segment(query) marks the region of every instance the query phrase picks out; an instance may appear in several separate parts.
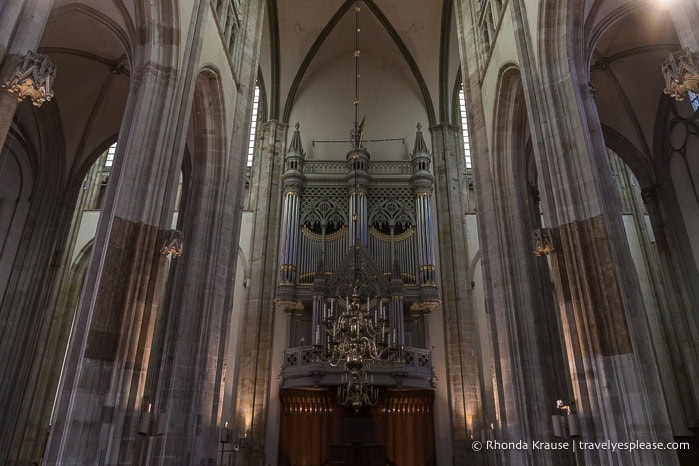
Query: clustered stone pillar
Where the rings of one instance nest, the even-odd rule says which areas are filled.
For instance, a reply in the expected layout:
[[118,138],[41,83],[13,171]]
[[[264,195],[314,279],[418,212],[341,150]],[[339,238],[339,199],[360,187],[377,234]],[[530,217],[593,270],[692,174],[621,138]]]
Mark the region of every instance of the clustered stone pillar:
[[[590,441],[647,442],[653,441],[672,442],[672,433],[657,370],[657,363],[641,298],[640,285],[636,276],[609,168],[607,153],[596,105],[587,87],[579,84],[587,80],[589,65],[569,45],[583,40],[581,22],[570,22],[575,13],[568,4],[546,3],[542,14],[547,24],[537,44],[526,34],[528,24],[525,0],[511,1],[512,19],[523,26],[517,33],[517,49],[522,65],[522,79],[537,169],[542,181],[542,196],[547,225],[551,228],[555,251],[550,257],[573,395],[581,422],[583,438]],[[677,453],[668,450],[634,451],[618,451],[614,458],[600,448],[578,452],[586,464],[677,465]],[[548,64],[543,69],[533,65],[539,60]]]
[[699,385],[690,381],[699,380],[699,330],[696,315],[692,313],[691,295],[688,291],[691,286],[687,277],[682,274],[683,267],[673,251],[682,250],[673,243],[672,227],[664,221],[667,214],[662,207],[662,195],[658,185],[641,189],[641,195],[652,226],[659,267],[652,270],[661,306],[662,329],[666,335],[665,340],[670,350],[674,371],[674,378],[662,382],[678,388],[679,394],[677,399],[669,400],[668,406],[679,404],[675,410],[669,409],[672,415],[671,422],[678,432],[687,427],[699,429]]
[[[437,403],[435,407],[436,426],[449,421],[449,436],[441,441],[437,452],[439,464],[451,461],[455,464],[480,464],[484,457],[483,452],[468,454],[474,426],[479,429],[480,408],[477,337],[471,287],[464,285],[470,282],[468,268],[463,261],[465,257],[470,257],[464,219],[465,207],[462,196],[453,196],[454,192],[460,193],[468,189],[467,180],[462,176],[464,157],[461,133],[458,128],[445,122],[430,127],[433,155],[432,166],[437,188],[434,197],[438,222],[435,226],[436,242],[439,261],[440,302],[439,311],[429,316],[431,338],[444,339],[444,350],[440,353],[437,344],[433,350],[433,360],[439,381],[436,386],[437,398],[449,398],[449,404],[446,409]],[[432,332],[432,326],[441,320],[444,329],[439,332]]]
[[[12,74],[20,59],[29,50],[36,50],[38,46],[54,2],[50,0],[5,0],[0,7],[0,84]],[[16,95],[8,93],[4,89],[0,89],[0,149],[4,146],[5,141],[18,105]]]
[[277,301],[276,313],[273,288],[278,278],[278,250],[280,233],[279,223],[282,193],[279,181],[282,175],[283,149],[286,141],[287,125],[272,119],[263,125],[262,143],[257,146],[261,148],[255,159],[260,163],[254,167],[251,197],[255,211],[252,227],[251,236],[261,240],[253,242],[250,258],[250,275],[258,278],[249,284],[240,333],[240,347],[246,349],[240,354],[235,394],[236,436],[248,438],[247,447],[240,450],[234,457],[234,465],[263,465],[265,454],[274,456],[276,450],[266,436],[268,426],[272,421],[268,419],[269,399],[273,382],[269,376],[272,371],[272,352],[274,344],[273,333],[275,314],[286,309],[289,303]]

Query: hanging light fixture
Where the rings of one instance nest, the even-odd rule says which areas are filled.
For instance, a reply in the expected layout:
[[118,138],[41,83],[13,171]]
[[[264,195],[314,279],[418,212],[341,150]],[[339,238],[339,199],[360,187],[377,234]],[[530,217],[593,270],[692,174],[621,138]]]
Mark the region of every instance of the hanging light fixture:
[[[383,299],[367,297],[365,306],[361,303],[360,292],[361,284],[355,280],[351,297],[338,300],[331,299],[325,308],[322,322],[327,336],[325,348],[321,348],[318,328],[316,334],[316,346],[326,362],[333,366],[344,364],[347,373],[342,379],[346,384],[338,388],[338,403],[351,407],[357,412],[364,406],[373,406],[378,402],[378,387],[372,386],[367,372],[369,364],[383,361],[397,351],[396,336],[391,340],[387,334],[388,320]],[[338,313],[337,307],[342,308]]]
[[56,72],[56,67],[50,60],[48,56],[29,51],[19,62],[16,70],[11,78],[2,84],[2,87],[7,89],[8,92],[17,94],[17,100],[21,101],[26,98],[30,98],[34,106],[40,107],[43,103],[51,100],[54,96],[52,85]]
[[172,229],[165,232],[165,238],[160,250],[161,255],[176,258],[182,255],[183,251],[183,233],[178,230]]
[[551,231],[549,228],[539,228],[533,231],[533,252],[535,256],[547,256],[554,252],[555,248],[553,245],[553,241]]
[[353,174],[354,186],[351,217],[354,236],[352,250],[352,280],[346,280],[348,296],[332,298],[324,303],[321,322],[315,329],[314,348],[319,359],[333,366],[344,364],[343,384],[337,389],[337,399],[339,404],[350,407],[356,412],[364,407],[376,405],[379,398],[379,391],[368,371],[370,365],[389,360],[400,351],[395,329],[391,339],[389,322],[384,299],[371,293],[379,288],[373,282],[377,278],[367,271],[367,266],[360,244],[361,229],[359,214],[360,210],[359,201],[360,196],[358,171],[365,168],[361,157],[364,119],[359,123],[359,31],[359,17],[360,9],[355,2],[355,47],[354,51],[355,73],[354,119],[352,131],[352,149],[348,157],[348,162]]

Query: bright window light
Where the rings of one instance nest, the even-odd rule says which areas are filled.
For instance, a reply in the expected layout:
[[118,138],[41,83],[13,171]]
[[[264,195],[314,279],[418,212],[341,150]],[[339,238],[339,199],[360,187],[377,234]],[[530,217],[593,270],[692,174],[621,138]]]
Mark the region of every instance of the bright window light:
[[461,121],[463,140],[464,145],[465,163],[467,169],[471,169],[471,156],[469,138],[466,105],[464,92],[462,83],[459,93],[459,104]]
[[255,85],[254,96],[252,112],[252,119],[250,132],[248,152],[247,163],[247,167],[251,167],[253,162],[254,153],[256,137],[256,131],[258,112],[259,104],[260,90],[259,85]]
[[116,150],[117,143],[116,142],[110,146],[107,152],[107,157],[105,161],[105,168],[110,167],[113,165],[114,158]]

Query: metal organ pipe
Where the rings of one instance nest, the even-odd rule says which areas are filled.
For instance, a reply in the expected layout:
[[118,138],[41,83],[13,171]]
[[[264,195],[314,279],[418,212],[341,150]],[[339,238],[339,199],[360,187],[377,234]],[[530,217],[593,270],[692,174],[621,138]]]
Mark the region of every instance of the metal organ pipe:
[[297,190],[289,189],[285,194],[283,204],[282,227],[282,232],[280,249],[281,253],[280,258],[279,279],[279,283],[288,284],[294,283],[295,277],[295,270],[298,247],[298,230],[299,200]]

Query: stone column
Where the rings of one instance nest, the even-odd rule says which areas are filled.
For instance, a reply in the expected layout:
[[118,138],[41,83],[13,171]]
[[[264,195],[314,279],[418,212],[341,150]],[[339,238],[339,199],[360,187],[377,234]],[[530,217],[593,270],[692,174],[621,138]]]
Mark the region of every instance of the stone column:
[[[152,4],[153,23],[142,25],[146,42],[143,52],[137,54],[143,61],[133,65],[130,97],[127,102],[113,169],[94,243],[94,252],[85,282],[66,359],[66,368],[59,390],[55,418],[55,428],[49,440],[45,464],[93,463],[116,464],[131,461],[140,412],[145,409],[144,388],[149,361],[150,349],[165,269],[165,260],[160,251],[165,232],[170,229],[182,162],[188,117],[191,110],[201,33],[201,21],[207,2],[201,1],[192,5],[192,32],[179,33],[179,18],[160,12],[161,4]],[[180,57],[179,45],[159,41],[161,30],[187,41]]]
[[[433,149],[434,195],[436,219],[435,230],[437,250],[439,279],[441,287],[441,304],[438,312],[433,312],[427,320],[436,374],[439,380],[436,388],[438,401],[444,396],[449,400],[447,407],[437,402],[435,406],[436,428],[438,464],[480,464],[481,454],[470,454],[471,437],[480,415],[476,329],[470,293],[468,266],[462,260],[468,256],[463,206],[460,194],[467,186],[463,165],[462,139],[458,129],[446,123],[430,128]],[[445,419],[450,419],[450,430],[444,428]]]
[[[165,465],[185,458],[191,464],[211,464],[220,460],[218,453],[222,447],[230,451],[231,445],[220,445],[219,439],[225,378],[224,359],[227,345],[236,340],[229,338],[238,247],[242,198],[246,179],[238,175],[245,169],[245,149],[248,132],[235,132],[232,143],[228,145],[223,101],[224,97],[218,90],[224,87],[218,78],[202,73],[198,79],[193,121],[195,138],[185,192],[180,213],[180,221],[186,242],[183,256],[175,260],[170,276],[171,282],[153,346],[154,355],[145,395],[153,403],[155,416],[151,433],[153,438],[145,437],[137,456],[141,465]],[[254,75],[245,76],[247,91],[237,96],[236,106],[247,108],[247,112],[236,113],[236,118],[244,119],[243,127],[249,124]]]
[[279,217],[281,213],[281,183],[283,152],[286,139],[287,125],[273,120],[264,124],[259,163],[255,168],[252,181],[251,204],[255,211],[251,235],[259,240],[254,242],[250,259],[251,276],[257,277],[249,286],[248,300],[243,310],[240,347],[244,349],[239,359],[236,383],[236,436],[241,437],[248,436],[247,448],[242,448],[235,458],[235,465],[265,466],[265,458],[276,457],[278,434],[268,434],[278,422],[278,411],[274,415],[268,412],[271,397],[277,398],[277,386],[273,377],[280,367],[272,367],[273,348],[283,348],[287,340],[276,346],[273,332],[275,318],[285,310],[281,306],[276,308],[273,299],[278,273]]
[[[0,6],[0,84],[4,83],[12,74],[16,68],[20,57],[26,54],[29,49],[36,52],[53,4],[53,0],[4,0]],[[0,149],[3,146],[18,104],[16,96],[0,88]],[[30,103],[26,102],[22,104],[30,107]]]
[[[524,91],[547,225],[550,225],[556,249],[551,261],[575,401],[581,419],[583,439],[591,441],[635,442],[672,441],[672,433],[663,401],[657,368],[639,286],[632,261],[609,168],[606,149],[595,104],[587,85],[587,61],[568,45],[583,40],[582,18],[576,17],[571,4],[546,4],[541,16],[544,25],[535,45],[530,35],[525,0],[515,0],[510,3],[522,73]],[[613,459],[604,450],[583,450],[582,455],[586,463],[599,465],[624,464],[633,465],[675,465],[678,461],[675,452],[664,450],[618,452]]]
[[679,248],[671,246],[671,232],[666,224],[661,199],[660,190],[656,185],[642,189],[641,195],[652,226],[657,260],[653,262],[659,267],[652,267],[651,272],[658,291],[658,300],[661,305],[660,319],[664,330],[664,335],[661,341],[667,344],[674,371],[674,380],[663,381],[679,391],[679,399],[667,400],[669,406],[682,402],[674,410],[669,408],[673,416],[671,420],[677,434],[687,434],[686,428],[699,428],[699,387],[692,381],[699,380],[699,330],[696,314],[692,312],[691,298],[687,290],[690,285],[684,275],[680,272],[683,268],[672,251]]
[[[67,191],[71,199],[65,200],[66,210],[60,214],[66,214],[72,199],[77,193],[78,199],[66,239],[58,236],[54,246],[57,252],[67,245],[60,259],[60,268],[57,255],[48,269],[55,271],[55,280],[50,279],[53,274],[44,275],[44,279],[34,275],[39,284],[38,293],[32,291],[44,312],[32,312],[36,319],[32,326],[41,328],[38,339],[15,330],[16,338],[26,340],[35,352],[20,350],[26,359],[23,363],[32,368],[24,390],[33,396],[23,396],[21,405],[15,405],[18,411],[13,440],[8,459],[0,457],[0,463],[10,465],[37,462],[44,454],[51,423],[50,417],[62,367],[67,342],[91,250],[87,249],[73,261],[75,240],[78,233],[84,211],[93,208],[104,173],[100,172],[105,157],[101,157],[89,171],[86,180],[89,186],[87,190],[79,189],[74,182]],[[16,378],[13,382],[16,391],[23,384]],[[2,367],[3,371],[10,380],[10,371]],[[42,270],[42,264],[35,264],[37,270]],[[46,225],[39,225],[36,229],[41,230]],[[11,418],[6,411],[2,417]],[[70,217],[65,217],[62,222],[67,222]],[[14,352],[18,351],[19,346],[14,346]],[[55,197],[55,189],[49,194]],[[32,305],[25,301],[27,308]],[[47,306],[44,299],[50,300]],[[46,205],[40,198],[39,203]],[[44,218],[49,215],[44,211]],[[53,281],[53,286],[46,285]],[[33,358],[33,364],[28,363]]]
[[[59,120],[56,106],[49,104],[30,113],[33,125],[40,129],[38,133],[39,139],[31,142],[41,149],[40,156],[41,164],[32,167],[22,174],[32,196],[22,193],[17,200],[17,206],[21,215],[13,219],[21,228],[21,236],[7,244],[0,262],[0,371],[0,419],[6,420],[7,427],[0,432],[0,464],[14,465],[38,460],[42,454],[62,358],[58,358],[58,366],[49,373],[41,371],[45,356],[51,347],[47,340],[54,330],[62,325],[70,326],[70,321],[64,322],[61,315],[48,305],[54,287],[57,273],[64,256],[65,242],[80,184],[66,181],[65,155],[61,145],[56,143],[63,136],[52,123]],[[28,149],[11,135],[13,153],[28,162]]]

